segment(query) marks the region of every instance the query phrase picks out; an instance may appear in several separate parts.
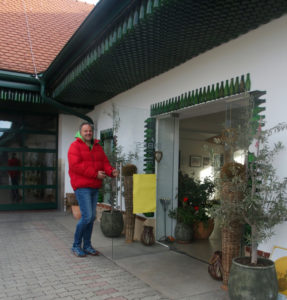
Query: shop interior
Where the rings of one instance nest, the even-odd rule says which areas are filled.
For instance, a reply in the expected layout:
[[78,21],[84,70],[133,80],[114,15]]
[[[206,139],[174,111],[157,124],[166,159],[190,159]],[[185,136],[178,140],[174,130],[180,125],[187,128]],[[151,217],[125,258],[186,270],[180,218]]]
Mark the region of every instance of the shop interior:
[[[234,161],[243,164],[245,163],[245,151],[241,147],[239,141],[235,140],[237,136],[236,132],[242,126],[247,114],[248,101],[239,101],[232,103],[224,103],[210,107],[210,110],[206,109],[193,112],[193,117],[191,110],[190,117],[187,111],[180,119],[179,128],[179,172],[202,182],[207,176],[211,181],[216,182],[220,174],[221,167],[227,162]],[[172,246],[174,250],[182,252],[203,261],[208,262],[215,251],[221,250],[221,229],[217,221],[218,220],[214,220],[214,228],[210,236],[204,239],[194,239],[189,243],[182,243],[174,242]],[[225,140],[226,136],[226,131],[233,132],[235,138],[232,149],[227,149]],[[215,191],[212,195],[209,200],[217,206],[220,201],[220,192],[216,186]],[[182,199],[177,200],[182,202]]]

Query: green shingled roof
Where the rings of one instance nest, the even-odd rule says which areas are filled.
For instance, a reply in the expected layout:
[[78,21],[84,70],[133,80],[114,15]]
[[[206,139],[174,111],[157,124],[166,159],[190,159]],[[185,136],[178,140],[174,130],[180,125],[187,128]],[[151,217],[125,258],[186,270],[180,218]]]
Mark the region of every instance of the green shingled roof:
[[[237,37],[273,19],[281,16],[287,12],[287,0],[253,0],[231,1],[221,0],[215,1],[203,0],[199,1],[187,0],[148,0],[146,1],[130,1],[117,17],[101,32],[91,41],[86,49],[81,51],[70,65],[66,64],[64,69],[56,74],[51,74],[48,79],[48,88],[53,97],[64,103],[73,103],[95,105],[107,100],[116,95],[142,82],[160,74],[212,48]],[[78,30],[75,36],[83,34],[87,27]]]

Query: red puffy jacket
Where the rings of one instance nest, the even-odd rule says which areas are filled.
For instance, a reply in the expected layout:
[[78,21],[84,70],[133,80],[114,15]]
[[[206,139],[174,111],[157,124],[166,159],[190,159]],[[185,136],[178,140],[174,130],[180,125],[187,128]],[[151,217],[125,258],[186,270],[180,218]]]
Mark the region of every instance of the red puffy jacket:
[[112,176],[113,167],[110,164],[107,157],[104,152],[102,147],[99,144],[99,140],[95,140],[91,150],[81,138],[77,138],[71,145],[68,151],[69,171],[70,178],[72,187],[75,191],[78,188],[100,188],[102,185],[102,180],[97,179],[98,171],[104,171],[108,176]]

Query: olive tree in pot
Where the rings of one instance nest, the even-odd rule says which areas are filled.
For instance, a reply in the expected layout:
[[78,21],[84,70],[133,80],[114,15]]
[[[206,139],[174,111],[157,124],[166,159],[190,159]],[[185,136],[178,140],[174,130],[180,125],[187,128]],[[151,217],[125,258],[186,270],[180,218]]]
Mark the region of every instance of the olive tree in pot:
[[271,146],[269,142],[269,137],[274,133],[282,131],[287,129],[287,124],[281,123],[268,130],[262,130],[260,121],[255,137],[250,124],[246,126],[245,130],[241,129],[240,134],[244,135],[244,140],[254,137],[254,144],[255,154],[248,154],[248,162],[245,167],[246,172],[244,176],[234,168],[232,180],[233,184],[242,195],[240,201],[226,205],[221,205],[214,211],[217,216],[221,216],[224,224],[227,224],[236,218],[244,223],[250,224],[251,232],[250,238],[251,246],[251,257],[238,257],[233,259],[229,275],[228,286],[229,295],[231,300],[273,300],[277,299],[278,290],[278,286],[274,262],[268,259],[262,258],[257,256],[258,245],[272,235],[274,226],[285,221],[287,214],[287,198],[286,193],[287,183],[287,179],[279,179],[276,174],[276,170],[273,165],[274,160],[279,152],[283,149],[282,143],[278,142]]
[[[108,237],[119,237],[123,230],[124,224],[122,212],[116,208],[116,204],[119,187],[118,182],[113,178],[106,177],[101,192],[109,194],[109,203],[112,209],[103,211],[100,224],[101,229],[104,235]],[[120,124],[119,114],[114,105],[113,106],[113,110],[111,116],[113,120],[113,140],[112,153],[106,153],[111,165],[115,166],[121,162],[122,164],[126,164],[133,160],[137,160],[138,158],[137,152],[134,153],[130,152],[126,154],[122,152],[122,147],[118,145],[117,140],[117,135]]]
[[[116,204],[119,187],[117,181],[113,178],[105,178],[105,182],[102,189],[102,193],[108,193],[110,197],[109,198],[109,203],[111,206],[111,210],[106,210],[102,212],[101,224],[101,228],[104,235],[108,237],[119,237],[123,230],[124,224],[122,212],[116,208]],[[130,152],[127,154],[122,154],[122,148],[115,145],[114,148],[113,153],[108,157],[112,165],[114,165],[118,162],[122,162],[122,164],[126,164],[133,160],[137,159],[137,155]]]

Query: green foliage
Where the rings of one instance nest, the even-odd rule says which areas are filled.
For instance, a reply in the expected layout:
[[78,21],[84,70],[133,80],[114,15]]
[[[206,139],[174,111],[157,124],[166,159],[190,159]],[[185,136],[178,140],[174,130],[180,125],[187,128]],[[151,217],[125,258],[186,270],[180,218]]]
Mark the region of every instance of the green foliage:
[[243,186],[244,192],[244,197],[241,206],[242,215],[246,223],[251,226],[251,239],[255,240],[257,244],[261,242],[272,235],[274,226],[286,220],[287,212],[287,196],[286,192],[287,184],[287,178],[279,179],[276,173],[276,170],[273,164],[278,153],[284,149],[283,145],[280,141],[276,143],[271,147],[268,142],[268,137],[277,132],[287,129],[287,124],[278,124],[278,125],[268,130],[257,133],[256,152],[253,160],[248,164],[247,173],[248,179]]
[[215,190],[215,186],[213,182],[207,177],[205,178],[203,182],[187,175],[188,174],[183,174],[180,170],[179,174],[178,183],[178,196],[179,202],[180,204],[182,200],[183,202],[184,197],[189,197],[189,202],[193,204],[194,206],[207,205],[207,201],[208,201]]
[[[287,196],[286,192],[287,186],[287,178],[279,179],[276,173],[274,162],[279,152],[283,150],[283,145],[280,141],[270,146],[269,138],[275,133],[283,131],[287,129],[287,123],[281,123],[267,130],[262,130],[262,123],[260,117],[256,121],[256,132],[254,135],[254,108],[258,110],[258,105],[247,108],[246,115],[246,122],[241,126],[236,129],[237,135],[236,141],[227,139],[225,141],[227,147],[231,148],[244,149],[247,157],[250,145],[253,140],[255,151],[254,155],[249,155],[248,163],[245,166],[245,177],[236,167],[229,169],[234,174],[230,176],[231,189],[235,194],[240,195],[240,201],[221,201],[221,205],[214,207],[211,213],[215,217],[219,217],[223,225],[227,226],[235,220],[248,224],[251,230],[250,235],[250,239],[252,247],[252,263],[257,264],[257,250],[258,244],[273,234],[274,226],[287,220]],[[219,180],[217,185],[220,191],[224,186],[224,180]]]
[[187,225],[192,226],[195,222],[200,221],[207,222],[210,217],[209,210],[212,205],[210,198],[213,194],[215,190],[215,185],[209,178],[205,178],[203,182],[180,172],[179,173],[178,198],[178,208],[169,211],[169,217],[176,219],[179,222],[181,222]]

